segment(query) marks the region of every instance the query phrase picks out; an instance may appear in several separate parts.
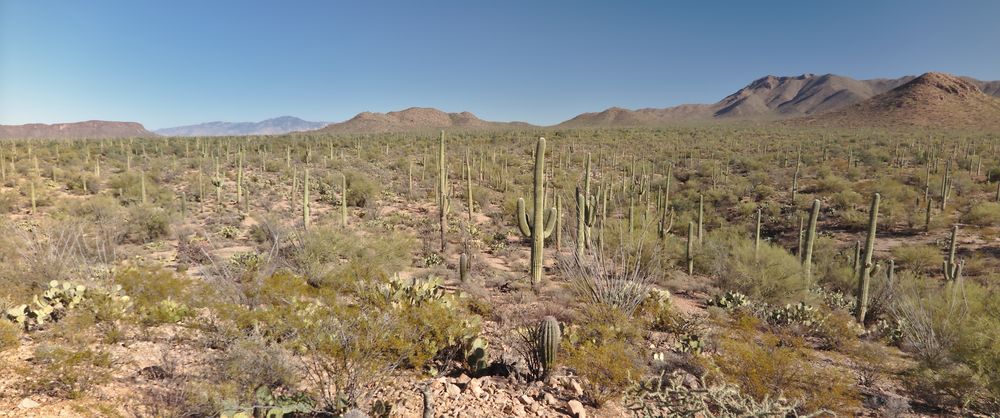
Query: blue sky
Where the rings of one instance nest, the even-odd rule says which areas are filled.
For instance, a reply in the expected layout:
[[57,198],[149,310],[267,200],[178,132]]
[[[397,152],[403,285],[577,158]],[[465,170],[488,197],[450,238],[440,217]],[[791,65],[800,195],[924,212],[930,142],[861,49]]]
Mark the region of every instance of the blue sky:
[[485,119],[554,124],[580,113],[611,107],[663,107],[684,103],[711,103],[766,74],[834,73],[859,78],[894,77],[931,71],[944,71],[989,80],[1000,79],[1000,1],[730,1],[398,1],[96,1],[0,0],[0,124],[65,122],[92,119],[138,121],[152,129],[211,121],[251,121],[291,114],[308,120],[341,121],[361,111],[391,111],[413,106],[431,106],[447,111],[470,111]]

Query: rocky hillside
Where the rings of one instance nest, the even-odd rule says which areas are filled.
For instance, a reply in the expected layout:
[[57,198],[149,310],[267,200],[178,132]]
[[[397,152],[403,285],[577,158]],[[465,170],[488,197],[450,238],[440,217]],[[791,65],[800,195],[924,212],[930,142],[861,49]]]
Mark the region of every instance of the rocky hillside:
[[856,104],[805,120],[810,123],[821,125],[852,126],[937,127],[964,129],[1000,129],[1000,100],[983,92],[979,83],[947,74],[931,72],[922,75],[899,87]]
[[258,122],[211,122],[194,125],[175,127],[161,129],[154,131],[158,134],[166,136],[233,136],[256,135],[276,135],[294,132],[315,130],[326,126],[327,122],[314,122],[306,121],[296,117],[288,116],[283,116]]
[[[632,110],[614,107],[601,112],[583,113],[556,126],[563,127],[636,126],[661,125],[687,121],[724,120],[768,120],[793,118],[820,114],[844,108],[864,101],[913,81],[917,77],[908,76],[892,79],[859,80],[832,74],[819,75],[804,74],[797,76],[777,76],[769,75],[756,80],[732,94],[713,104],[688,104],[667,108],[651,108]],[[965,77],[965,81],[975,86],[988,95],[1000,97],[1000,81],[981,81]]]
[[143,125],[135,122],[121,122],[92,120],[83,122],[50,124],[0,125],[0,137],[5,139],[12,138],[28,139],[33,138],[106,138],[145,137],[156,136],[156,134],[145,129]]

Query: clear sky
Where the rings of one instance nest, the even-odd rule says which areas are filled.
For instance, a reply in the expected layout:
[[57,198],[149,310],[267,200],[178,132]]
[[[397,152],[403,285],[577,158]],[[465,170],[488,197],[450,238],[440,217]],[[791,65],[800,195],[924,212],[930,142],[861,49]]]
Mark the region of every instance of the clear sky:
[[398,1],[101,1],[0,0],[0,124],[63,122],[96,119],[141,122],[151,129],[211,121],[254,121],[287,114],[315,121],[342,121],[361,111],[387,111],[425,105],[448,111],[470,111],[485,119],[553,124],[585,111],[598,111],[611,106],[634,108],[713,102],[766,74],[834,73],[859,78],[895,77],[939,70],[986,80],[1000,79],[1000,1],[645,1]]

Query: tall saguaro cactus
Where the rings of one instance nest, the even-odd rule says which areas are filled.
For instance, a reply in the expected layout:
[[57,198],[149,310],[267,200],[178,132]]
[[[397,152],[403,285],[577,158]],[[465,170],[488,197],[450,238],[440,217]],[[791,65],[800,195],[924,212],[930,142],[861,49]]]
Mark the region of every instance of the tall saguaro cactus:
[[519,198],[517,202],[517,217],[519,229],[522,235],[531,240],[531,278],[532,286],[536,286],[541,282],[544,245],[544,239],[548,237],[554,229],[556,219],[558,215],[555,208],[550,208],[547,220],[544,213],[544,172],[545,138],[539,138],[536,144],[534,172],[533,197],[533,212],[530,220],[525,208],[524,198]]
[[810,284],[812,280],[812,259],[814,247],[817,235],[817,226],[821,203],[818,199],[814,199],[806,231],[804,246],[801,255],[801,261],[805,277]]
[[876,235],[877,221],[880,198],[880,194],[876,192],[873,196],[870,210],[869,223],[864,250],[863,261],[860,265],[858,279],[856,318],[859,324],[863,324],[867,313],[870,279],[872,274],[876,271],[876,267],[873,265],[872,258]]
[[304,229],[308,229],[310,225],[310,218],[309,175],[309,171],[308,167],[304,169],[303,190],[302,201],[302,205],[303,225]]
[[694,250],[695,230],[695,222],[689,222],[687,242],[685,256],[688,275],[693,275],[694,263]]
[[962,270],[965,261],[956,261],[957,234],[959,229],[958,225],[954,225],[952,232],[949,247],[948,257],[943,263],[943,269],[946,280],[950,283],[956,281],[961,278]]
[[447,177],[445,153],[445,140],[444,131],[441,131],[439,146],[438,164],[439,176],[438,198],[441,251],[443,252],[446,248],[447,215],[450,204],[448,197],[447,186]]

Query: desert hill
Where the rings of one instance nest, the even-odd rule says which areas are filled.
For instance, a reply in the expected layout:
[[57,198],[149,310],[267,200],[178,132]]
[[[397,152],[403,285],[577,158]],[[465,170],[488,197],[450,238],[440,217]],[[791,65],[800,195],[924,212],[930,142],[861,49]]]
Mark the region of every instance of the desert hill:
[[448,113],[432,108],[413,107],[400,111],[394,111],[386,113],[363,112],[346,121],[330,124],[315,132],[330,133],[377,133],[411,131],[429,130],[449,128],[472,129],[480,129],[514,127],[527,127],[532,126],[525,123],[515,122],[495,122],[485,121],[470,112]]
[[157,135],[145,129],[143,125],[135,122],[123,122],[91,120],[81,122],[69,123],[47,124],[0,125],[0,138],[107,138],[140,137],[151,137]]
[[809,119],[805,122],[821,125],[854,126],[904,126],[960,128],[1000,128],[1000,100],[983,92],[979,86],[990,84],[970,80],[943,73],[930,72],[922,75],[896,88],[861,102]]

